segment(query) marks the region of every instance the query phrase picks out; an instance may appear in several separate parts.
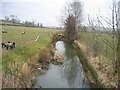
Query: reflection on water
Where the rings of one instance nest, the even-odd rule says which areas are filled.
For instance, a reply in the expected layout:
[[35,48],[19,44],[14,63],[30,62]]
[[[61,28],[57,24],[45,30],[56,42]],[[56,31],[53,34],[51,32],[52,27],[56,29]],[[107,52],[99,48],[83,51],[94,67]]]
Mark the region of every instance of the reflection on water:
[[83,72],[82,66],[77,55],[76,54],[73,47],[69,44],[65,44],[61,41],[58,41],[56,44],[56,49],[57,49],[56,53],[58,53],[64,56],[65,60],[65,62],[61,65],[55,65],[51,64],[49,65],[49,69],[45,74],[41,75],[39,75],[35,86],[36,88],[40,86],[42,86],[42,88],[86,88],[90,87],[86,84]]

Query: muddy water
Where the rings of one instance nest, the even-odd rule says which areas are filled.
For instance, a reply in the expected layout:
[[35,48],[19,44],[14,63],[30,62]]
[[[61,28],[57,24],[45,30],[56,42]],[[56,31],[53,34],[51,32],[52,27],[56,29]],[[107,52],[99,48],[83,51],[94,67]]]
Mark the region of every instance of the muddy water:
[[56,49],[57,49],[56,53],[58,53],[64,56],[65,60],[65,62],[61,65],[55,65],[51,64],[49,65],[49,69],[46,73],[42,75],[38,75],[36,83],[34,87],[37,88],[41,87],[44,88],[89,88],[89,86],[85,81],[85,77],[83,73],[83,69],[79,59],[75,52],[73,47],[72,46],[61,41],[58,41],[56,44]]

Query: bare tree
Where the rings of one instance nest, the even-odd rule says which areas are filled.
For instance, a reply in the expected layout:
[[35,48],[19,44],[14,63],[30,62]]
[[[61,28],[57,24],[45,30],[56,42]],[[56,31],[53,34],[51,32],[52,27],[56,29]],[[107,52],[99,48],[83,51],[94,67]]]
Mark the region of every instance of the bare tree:
[[41,22],[40,27],[41,28],[43,28],[43,24]]
[[[117,46],[119,49],[119,45],[118,42],[119,44],[118,37],[119,37],[118,33],[119,35],[118,30],[117,26],[118,28],[118,24],[117,15],[118,17],[117,13],[116,2],[113,2],[112,5],[111,12],[112,10],[111,18],[111,22],[107,17],[106,19],[99,15],[97,15],[97,18],[91,19],[89,16],[88,19],[89,23],[92,29],[93,30],[95,30],[93,31],[97,33],[97,34],[94,34],[96,39],[96,37],[100,38],[100,39],[104,44],[106,48],[106,53],[108,53],[110,54],[110,50],[109,52],[107,52],[108,47],[110,48],[112,52],[111,53],[112,58],[113,68],[116,74],[117,72],[118,66],[117,62],[118,64],[118,61],[117,56],[120,56],[118,55],[117,54]],[[103,30],[101,31],[104,32],[104,35],[102,34],[97,35],[98,33],[98,25],[102,28],[99,28]],[[102,24],[102,20],[106,22],[109,27],[105,27],[103,23]],[[107,36],[109,36],[109,38],[106,38],[105,36],[105,32],[107,32]],[[111,30],[111,34],[110,32]],[[112,41],[112,43],[110,42]],[[111,38],[111,41],[110,40]]]
[[38,27],[41,25],[38,23],[35,25]]
[[[118,61],[118,75],[120,75],[120,0],[118,3],[118,8],[117,21],[117,27],[118,35],[117,33],[118,37],[118,42],[117,49],[117,53],[118,59],[117,57]],[[118,81],[118,88],[120,88],[120,76],[118,76],[119,80]]]
[[5,16],[5,21],[9,21],[10,18],[7,16]]
[[77,39],[78,35],[78,28],[81,24],[82,18],[81,19],[82,15],[82,7],[81,2],[73,0],[72,2],[66,4],[66,5],[63,12],[64,16],[63,14],[61,21],[62,19],[62,23],[65,29],[65,33],[66,39],[64,39],[68,42],[72,42]]
[[17,18],[18,17],[14,15],[10,15],[11,19],[11,22],[14,23],[15,23],[15,22]]

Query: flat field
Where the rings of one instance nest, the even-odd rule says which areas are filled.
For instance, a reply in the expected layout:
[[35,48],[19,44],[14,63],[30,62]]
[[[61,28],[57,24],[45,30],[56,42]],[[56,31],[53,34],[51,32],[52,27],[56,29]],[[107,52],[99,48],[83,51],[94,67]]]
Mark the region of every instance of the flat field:
[[[40,38],[38,39],[38,43],[39,41],[45,43],[47,41],[48,42],[50,38],[51,35],[56,32],[61,31],[59,30],[50,29],[42,28],[36,28],[26,27],[12,26],[2,26],[2,29],[7,31],[7,33],[3,33],[2,36],[2,42],[7,43],[9,41],[14,42],[12,41],[16,42],[16,47],[19,48],[17,47],[22,47],[29,44],[29,43],[33,43],[31,42],[36,40],[35,39],[38,37],[36,36],[40,36]],[[24,32],[26,33],[22,35],[22,32]]]
[[[13,62],[17,60],[18,61],[24,60],[28,57],[27,56],[37,53],[37,51],[42,50],[40,49],[47,47],[45,46],[50,47],[48,46],[47,46],[50,41],[53,34],[57,32],[60,32],[61,30],[52,29],[40,28],[23,27],[17,26],[4,26],[3,24],[2,29],[8,32],[6,33],[2,33],[2,42],[7,43],[8,41],[13,42],[17,43],[16,44],[16,48],[12,50],[6,50],[6,48],[3,48],[2,51],[3,60],[3,64],[4,66],[4,61],[7,60],[10,62]],[[36,43],[35,41],[38,36],[39,36],[39,38]],[[25,34],[22,34],[22,32],[25,32]]]

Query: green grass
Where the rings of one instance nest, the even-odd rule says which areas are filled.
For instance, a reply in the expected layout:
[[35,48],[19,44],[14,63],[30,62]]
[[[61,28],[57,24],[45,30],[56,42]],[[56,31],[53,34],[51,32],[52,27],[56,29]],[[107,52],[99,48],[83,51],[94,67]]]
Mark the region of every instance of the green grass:
[[114,50],[112,48],[116,47],[115,48],[117,47],[117,42],[116,38],[114,44],[113,42],[113,38],[108,34],[98,34],[86,32],[80,32],[79,39],[79,40],[87,45],[90,49],[90,51],[95,51],[96,48],[96,53],[97,51],[98,55],[102,55],[106,57],[106,55],[109,59],[113,59],[113,53],[116,53],[112,51]]
[[[10,26],[2,26],[2,30],[3,29],[7,31],[7,33],[3,33],[2,36],[2,42],[7,43],[9,41],[13,42],[12,41],[16,42],[16,48],[13,50],[9,50],[6,54],[6,51],[4,56],[3,57],[3,61],[2,59],[3,66],[6,66],[6,60],[7,62],[7,63],[12,64],[13,62],[20,61],[24,61],[28,58],[27,57],[38,52],[43,48],[46,48],[48,46],[51,39],[51,36],[55,33],[60,31],[60,30],[41,28],[34,28],[26,27]],[[40,36],[39,40],[37,42],[30,44],[28,43],[31,41],[35,41],[35,40],[38,35]],[[22,32],[25,31],[25,34],[23,35],[20,33]]]
[[[115,87],[114,82],[117,86],[117,79],[115,79],[118,75],[114,72],[118,69],[116,67],[118,62],[117,59],[117,53],[118,53],[116,49],[117,49],[117,38],[113,39],[111,36],[113,35],[111,33],[111,35],[103,33],[98,33],[100,34],[96,33],[84,32],[80,32],[79,38],[80,42],[85,43],[82,45],[88,46],[88,48],[83,50],[85,55],[91,58],[88,58],[91,64],[95,69],[96,71],[99,75],[98,75],[101,79],[102,83],[106,86],[104,87],[108,87],[112,88]],[[102,74],[107,75],[107,77],[102,77]],[[103,73],[103,68],[104,70],[106,67],[106,69]],[[108,82],[106,82],[106,81],[108,77]],[[109,79],[112,78],[113,78],[113,80]],[[113,48],[116,50],[111,49]],[[96,68],[99,67],[99,69]],[[81,58],[80,60],[82,60]],[[105,79],[105,83],[104,81]],[[99,73],[100,72],[102,73]]]
[[0,19],[1,23],[1,24],[8,25],[22,25],[20,24],[15,24],[11,22],[7,21],[1,21]]
[[[10,26],[2,26],[2,30],[3,29],[7,31],[7,35],[6,33],[2,34],[2,40],[5,44],[6,43],[9,41],[15,41],[17,46],[18,47],[22,47],[28,44],[28,42],[29,42],[36,39],[38,35],[39,37],[40,35],[40,39],[37,41],[46,41],[47,39],[47,42],[49,38],[50,39],[51,34],[55,33],[56,32],[61,30],[57,30],[42,28],[34,28],[24,27]],[[25,34],[24,35],[20,34],[24,31],[25,31]]]

